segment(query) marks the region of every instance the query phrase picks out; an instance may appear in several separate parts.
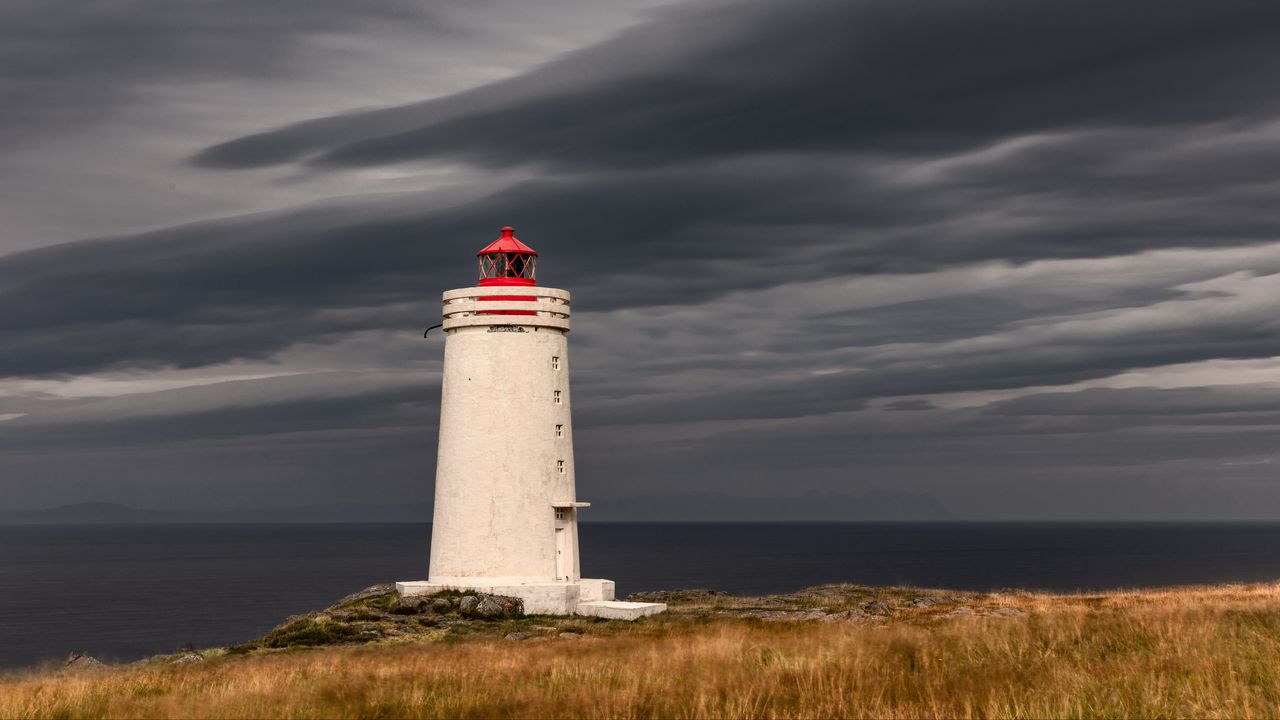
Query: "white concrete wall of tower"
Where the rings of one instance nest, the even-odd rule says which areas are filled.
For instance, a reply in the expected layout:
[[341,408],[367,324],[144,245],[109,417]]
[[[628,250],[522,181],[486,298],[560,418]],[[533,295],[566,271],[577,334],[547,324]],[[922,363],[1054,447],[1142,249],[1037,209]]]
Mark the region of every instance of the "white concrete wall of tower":
[[[466,288],[445,293],[445,355],[429,581],[456,582],[465,578],[519,578],[526,582],[577,581],[579,574],[574,522],[575,495],[567,337],[569,308],[567,291],[544,288]],[[540,309],[552,301],[487,301],[478,298],[499,294],[554,298],[555,314]],[[544,315],[477,314],[504,310],[548,312]],[[569,509],[560,511],[563,539],[557,542],[557,503]]]

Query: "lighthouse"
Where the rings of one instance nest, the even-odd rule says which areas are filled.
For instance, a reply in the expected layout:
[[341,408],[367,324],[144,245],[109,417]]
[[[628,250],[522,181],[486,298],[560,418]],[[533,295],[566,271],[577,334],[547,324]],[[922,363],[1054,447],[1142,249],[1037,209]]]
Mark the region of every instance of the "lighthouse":
[[478,252],[479,278],[475,286],[443,293],[444,361],[431,545],[427,580],[396,583],[401,595],[418,595],[450,590],[468,590],[520,598],[529,614],[580,614],[631,620],[665,610],[665,604],[615,602],[613,581],[580,577],[578,515],[591,505],[577,500],[573,445],[567,335],[570,329],[570,292],[537,285],[538,253],[515,237],[514,228],[504,227],[499,238]]

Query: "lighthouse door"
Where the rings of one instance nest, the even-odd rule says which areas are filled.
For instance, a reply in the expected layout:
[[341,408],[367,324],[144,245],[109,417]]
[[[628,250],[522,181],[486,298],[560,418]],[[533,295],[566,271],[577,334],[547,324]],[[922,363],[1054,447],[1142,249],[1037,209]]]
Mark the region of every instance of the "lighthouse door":
[[556,576],[558,580],[563,580],[567,579],[566,544],[566,533],[564,528],[560,527],[555,530],[556,570]]
[[567,512],[566,508],[555,508],[555,521],[554,542],[557,580],[568,580],[568,538],[566,518]]

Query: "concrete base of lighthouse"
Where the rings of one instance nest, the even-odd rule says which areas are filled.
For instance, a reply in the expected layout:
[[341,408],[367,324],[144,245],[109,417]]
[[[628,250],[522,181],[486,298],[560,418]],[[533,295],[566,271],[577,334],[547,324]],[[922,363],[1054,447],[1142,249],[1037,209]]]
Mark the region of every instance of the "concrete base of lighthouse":
[[511,580],[478,578],[465,579],[460,578],[455,581],[435,582],[399,582],[395,585],[402,596],[427,595],[448,590],[461,591],[469,590],[489,594],[519,598],[523,603],[527,614],[541,614],[564,615],[573,614],[581,598],[581,587],[576,583],[565,582],[525,583],[515,582]]
[[477,592],[519,598],[523,603],[526,614],[567,615],[576,614],[614,619],[631,620],[665,611],[667,606],[662,603],[631,603],[615,601],[615,583],[610,580],[585,578],[575,582],[522,582],[517,578],[445,578],[432,581],[409,581],[396,583],[397,591],[403,596],[425,595],[449,590],[460,591],[472,590]]

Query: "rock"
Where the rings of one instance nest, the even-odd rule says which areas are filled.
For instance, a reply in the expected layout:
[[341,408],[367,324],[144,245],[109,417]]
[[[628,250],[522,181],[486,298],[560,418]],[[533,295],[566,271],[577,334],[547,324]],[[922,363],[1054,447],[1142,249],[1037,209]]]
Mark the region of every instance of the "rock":
[[391,582],[371,586],[343,598],[336,602],[335,606],[343,605],[386,595],[395,591],[395,585]]
[[975,615],[973,608],[966,606],[960,606],[942,615],[943,618],[949,618],[970,617]]
[[830,616],[822,609],[811,609],[807,610],[749,610],[738,612],[731,611],[724,613],[732,616],[754,618],[769,622],[790,621],[824,620]]
[[865,613],[876,614],[887,614],[891,610],[891,606],[884,602],[880,601],[870,601],[862,605],[861,608]]
[[62,669],[72,672],[85,672],[101,670],[106,668],[106,665],[92,656],[85,654],[72,654],[64,664]]
[[778,611],[775,618],[764,618],[767,619],[775,619],[791,621],[817,620],[826,618],[828,613],[820,609],[810,609],[801,611]]
[[863,587],[842,584],[826,585],[808,587],[795,594],[810,597],[847,597],[853,595],[863,594],[865,589]]
[[519,617],[524,615],[524,609],[523,600],[519,598],[503,596],[493,596],[503,604],[505,614],[512,617]]
[[523,603],[519,598],[497,595],[479,594],[465,596],[458,602],[458,611],[465,617],[488,620],[506,617],[518,617],[523,615]]
[[579,633],[568,631],[558,633],[560,634],[557,636],[562,639],[578,639],[583,636]]
[[203,662],[205,659],[200,655],[193,653],[187,653],[173,660],[170,664],[177,665],[185,665]]
[[864,614],[861,609],[854,609],[830,614],[820,618],[824,622],[857,621],[862,618]]
[[441,614],[445,614],[456,608],[455,604],[449,598],[439,597],[431,600],[430,605],[432,611]]
[[421,612],[426,608],[430,607],[430,600],[422,596],[410,596],[406,597],[400,597],[390,604],[390,612],[402,615],[413,614],[417,614]]
[[475,615],[481,618],[490,619],[501,617],[507,613],[503,603],[493,596],[486,595],[480,597],[473,611]]
[[558,633],[558,628],[551,626],[532,625],[534,626],[529,626],[528,630],[543,633]]
[[1028,614],[1020,609],[1009,607],[1000,607],[990,612],[988,616],[995,617],[1024,617]]
[[504,640],[511,641],[523,641],[533,636],[530,633],[522,632],[513,632],[504,636]]
[[625,600],[633,602],[683,602],[704,600],[728,596],[729,593],[712,589],[683,589],[679,590],[671,590],[638,592],[630,593]]
[[909,605],[913,607],[928,607],[944,603],[946,601],[942,599],[933,597],[918,597],[909,601]]

